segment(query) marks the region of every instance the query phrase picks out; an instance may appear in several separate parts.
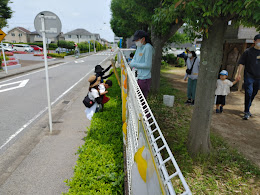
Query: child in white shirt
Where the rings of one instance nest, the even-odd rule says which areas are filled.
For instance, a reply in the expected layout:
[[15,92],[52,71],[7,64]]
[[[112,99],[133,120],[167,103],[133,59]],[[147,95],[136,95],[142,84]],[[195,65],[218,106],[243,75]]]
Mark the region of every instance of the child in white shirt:
[[228,72],[226,70],[222,70],[220,73],[220,79],[217,80],[217,85],[216,83],[217,89],[216,87],[215,95],[217,96],[216,103],[216,113],[221,113],[223,112],[223,108],[225,104],[225,101],[226,97],[230,92],[230,87],[231,87],[238,82],[238,79],[237,79],[233,82],[227,79],[228,75]]

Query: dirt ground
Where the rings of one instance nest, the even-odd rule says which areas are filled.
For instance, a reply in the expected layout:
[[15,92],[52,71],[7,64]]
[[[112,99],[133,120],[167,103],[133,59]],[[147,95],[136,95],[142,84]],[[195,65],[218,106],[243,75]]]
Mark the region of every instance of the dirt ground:
[[[214,132],[222,136],[229,144],[231,146],[235,148],[242,153],[255,164],[260,168],[260,91],[254,101],[250,110],[252,117],[248,120],[243,120],[244,98],[244,92],[235,91],[230,93],[227,97],[226,101],[226,105],[222,114],[217,114],[214,112],[211,125],[213,132]],[[182,91],[186,92],[187,86],[187,82],[184,81],[183,78],[185,74],[185,69],[180,69],[178,70],[173,70],[167,73],[163,73],[163,75],[172,80],[173,87]],[[214,109],[215,112],[215,106]]]

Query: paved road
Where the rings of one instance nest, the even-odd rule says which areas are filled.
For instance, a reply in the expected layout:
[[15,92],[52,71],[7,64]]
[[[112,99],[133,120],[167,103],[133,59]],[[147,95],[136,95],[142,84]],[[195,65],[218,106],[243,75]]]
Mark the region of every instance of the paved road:
[[[42,69],[37,71],[3,81],[0,81],[0,100],[1,104],[0,111],[0,153],[13,143],[20,136],[47,111],[46,84],[45,71]],[[49,68],[50,86],[51,101],[53,105],[82,79],[93,72],[93,67],[108,58],[109,58],[112,53],[107,51],[108,52],[103,52],[83,58],[78,59],[72,62],[66,62]],[[20,84],[21,88],[15,88]],[[13,87],[14,89],[8,90]]]

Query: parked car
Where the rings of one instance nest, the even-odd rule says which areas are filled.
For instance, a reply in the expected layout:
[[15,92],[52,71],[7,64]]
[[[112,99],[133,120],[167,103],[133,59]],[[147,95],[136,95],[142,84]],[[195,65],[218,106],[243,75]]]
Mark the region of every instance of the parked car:
[[[13,52],[15,50],[9,47],[4,46],[3,49],[4,47],[4,51]],[[0,51],[1,49],[0,53],[2,50],[2,46],[0,44]]]
[[40,47],[36,45],[29,45],[36,51],[43,51],[43,48]]
[[35,50],[30,46],[26,44],[13,44],[13,48],[15,51],[19,51],[32,52]]
[[64,48],[61,48],[59,47],[55,49],[55,52],[58,53],[64,53],[68,52],[68,49]]

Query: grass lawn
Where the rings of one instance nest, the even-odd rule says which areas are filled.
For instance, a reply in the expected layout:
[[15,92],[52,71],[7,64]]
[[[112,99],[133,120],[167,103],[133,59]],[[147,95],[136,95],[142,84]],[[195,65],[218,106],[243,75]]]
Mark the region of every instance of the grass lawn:
[[[161,76],[160,92],[155,95],[151,94],[148,98],[148,102],[174,156],[193,194],[260,194],[260,169],[247,160],[237,151],[228,146],[228,144],[224,142],[222,138],[211,133],[212,150],[210,156],[200,156],[193,160],[189,155],[186,147],[189,127],[192,114],[193,107],[185,105],[186,95],[185,93],[171,87],[171,85],[167,79]],[[167,95],[175,95],[175,100],[174,107],[170,108],[163,105],[163,95]],[[162,68],[162,72],[166,72],[173,69],[170,67]],[[167,167],[169,169],[173,171],[173,167]]]

